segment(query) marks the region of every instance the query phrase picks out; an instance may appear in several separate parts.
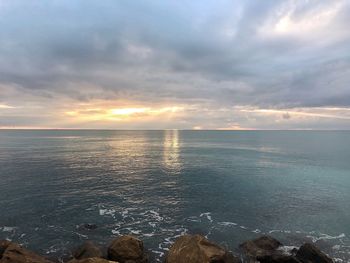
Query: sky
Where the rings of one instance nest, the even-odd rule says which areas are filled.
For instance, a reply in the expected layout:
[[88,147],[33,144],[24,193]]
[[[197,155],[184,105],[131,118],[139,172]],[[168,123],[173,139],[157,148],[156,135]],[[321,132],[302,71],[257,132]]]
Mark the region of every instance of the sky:
[[325,1],[321,0],[270,1],[200,0],[136,0],[105,0],[101,1],[83,0],[0,0],[0,128],[148,129],[221,129],[225,130],[266,129],[350,129],[350,0]]

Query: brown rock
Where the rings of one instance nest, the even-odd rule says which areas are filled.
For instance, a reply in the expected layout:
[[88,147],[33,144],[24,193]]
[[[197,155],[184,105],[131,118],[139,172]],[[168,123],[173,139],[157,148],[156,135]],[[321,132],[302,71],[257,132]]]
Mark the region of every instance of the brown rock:
[[77,259],[94,258],[100,258],[103,256],[101,251],[93,242],[89,241],[88,241],[73,251],[73,257]]
[[180,237],[179,237],[171,247],[167,255],[165,262],[168,263],[189,263],[187,262],[196,263],[237,263],[241,261],[221,247],[215,244],[208,241],[205,237],[198,235],[185,235]]
[[108,257],[110,260],[117,261],[121,263],[148,263],[148,258],[144,252],[143,242],[132,236],[126,235],[118,238],[112,241],[112,242],[108,248]]
[[263,236],[256,239],[247,241],[241,244],[240,248],[246,256],[253,258],[261,257],[271,255],[276,253],[276,249],[282,245],[279,241],[269,236]]
[[10,241],[6,240],[0,240],[0,259],[1,259],[3,254],[7,248],[11,243]]
[[7,247],[3,253],[0,263],[52,263],[52,262],[43,257],[36,254],[14,243],[11,243],[7,245]]
[[314,245],[310,243],[306,243],[300,247],[296,255],[296,256],[301,262],[306,263],[334,263],[332,262],[334,261],[321,251]]
[[74,259],[69,261],[68,263],[117,263],[119,262],[111,261],[104,259],[96,257],[91,257],[93,258],[86,258],[78,260],[79,259]]

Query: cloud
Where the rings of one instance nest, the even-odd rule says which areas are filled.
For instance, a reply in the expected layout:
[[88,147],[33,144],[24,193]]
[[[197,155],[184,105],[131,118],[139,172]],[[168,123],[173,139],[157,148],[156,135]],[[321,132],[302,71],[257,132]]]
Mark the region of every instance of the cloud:
[[283,119],[290,119],[291,117],[289,113],[287,112],[282,115]]
[[[261,119],[251,120],[252,116],[245,118],[239,113],[233,118],[225,112],[237,106],[262,109],[284,109],[331,107],[350,108],[350,58],[349,41],[350,1],[224,1],[166,1],[102,1],[53,1],[47,2],[14,0],[0,3],[0,102],[4,105],[20,106],[22,110],[16,110],[11,117],[0,115],[1,121],[9,125],[52,125],[52,123],[33,108],[40,107],[58,121],[54,125],[68,126],[72,124],[61,116],[62,108],[67,111],[75,104],[102,101],[117,109],[121,100],[147,108],[151,104],[163,105],[185,105],[188,110],[186,114],[170,125],[188,128],[196,126],[214,128],[231,127],[264,128],[267,122],[274,127],[281,127],[282,124]],[[104,126],[119,127],[117,123],[85,123],[94,127]],[[282,113],[282,118],[297,128],[300,123]],[[333,124],[342,128],[347,126],[338,120]],[[142,123],[139,127],[147,127],[160,125]],[[322,122],[314,127],[332,125]],[[32,119],[24,117],[30,111]],[[193,108],[206,109],[204,113]],[[218,108],[227,109],[221,112]]]

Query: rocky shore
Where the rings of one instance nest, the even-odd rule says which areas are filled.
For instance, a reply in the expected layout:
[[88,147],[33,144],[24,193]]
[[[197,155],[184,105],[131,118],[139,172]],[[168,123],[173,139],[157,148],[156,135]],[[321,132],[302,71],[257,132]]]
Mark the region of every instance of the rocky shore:
[[[282,249],[283,245],[277,240],[269,236],[262,236],[256,239],[246,241],[240,245],[237,253],[233,253],[199,235],[184,235],[176,239],[176,240],[169,250],[165,258],[164,263],[250,263],[258,262],[263,263],[330,263],[334,261],[324,253],[317,248],[314,244],[308,243],[303,244],[300,248],[294,248],[289,251]],[[102,249],[89,240],[79,247],[72,251],[71,257],[65,261],[71,263],[150,263],[147,251],[144,247],[143,242],[134,236],[125,235],[117,238],[112,241],[105,250]],[[21,245],[5,240],[0,240],[0,263],[53,263],[54,261],[48,259],[20,246]]]

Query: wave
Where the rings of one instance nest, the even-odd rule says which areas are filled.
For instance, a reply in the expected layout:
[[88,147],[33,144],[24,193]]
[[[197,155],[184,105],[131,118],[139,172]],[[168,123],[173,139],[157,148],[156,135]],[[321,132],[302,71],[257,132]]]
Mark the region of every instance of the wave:
[[[187,233],[195,233],[204,229],[203,235],[210,239],[220,236],[222,237],[231,233],[234,235],[238,233],[242,237],[242,241],[250,237],[258,236],[264,234],[279,235],[285,240],[287,245],[280,248],[284,253],[289,253],[300,244],[294,243],[296,236],[301,240],[309,239],[313,242],[317,242],[321,240],[329,242],[330,246],[330,253],[336,262],[346,262],[350,257],[350,251],[349,240],[345,233],[341,233],[336,235],[331,235],[315,231],[307,232],[299,231],[294,231],[287,229],[263,229],[244,225],[236,221],[223,221],[217,220],[214,214],[207,211],[184,218],[182,222],[179,222],[162,214],[158,209],[149,209],[143,210],[132,208],[119,209],[102,205],[98,205],[88,211],[97,211],[98,215],[114,223],[110,223],[105,228],[110,234],[110,238],[121,235],[130,234],[137,236],[146,242],[153,254],[156,261],[161,262],[164,256],[178,237]],[[94,236],[95,231],[87,232],[82,232],[78,226],[75,231],[66,229],[60,226],[52,225],[47,225],[32,228],[39,236],[41,232],[63,232],[75,236],[80,240],[86,240]],[[23,230],[15,226],[0,226],[0,230],[7,239],[11,240],[24,241],[21,243],[28,243],[30,237]],[[44,251],[47,254],[54,254],[63,253],[67,248],[68,243],[49,244],[51,245]]]

